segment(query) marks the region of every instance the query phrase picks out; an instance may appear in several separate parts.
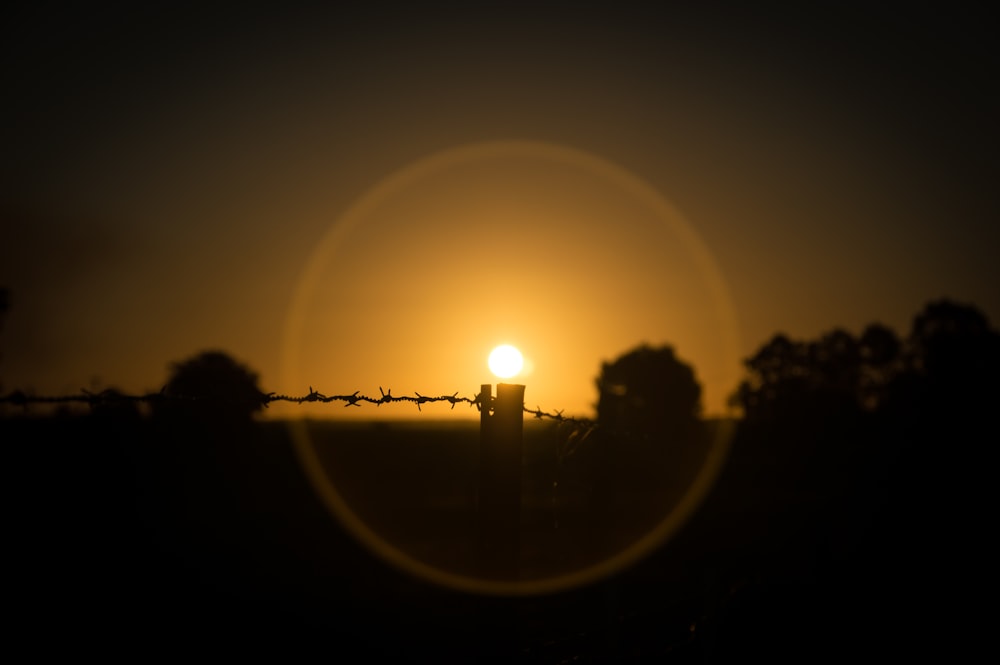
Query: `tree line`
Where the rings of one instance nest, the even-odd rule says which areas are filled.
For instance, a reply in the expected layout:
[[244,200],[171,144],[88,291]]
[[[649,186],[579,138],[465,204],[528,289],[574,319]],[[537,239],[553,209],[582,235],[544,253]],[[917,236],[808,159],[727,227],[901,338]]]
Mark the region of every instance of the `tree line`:
[[[914,318],[909,332],[903,337],[881,323],[869,323],[858,336],[838,326],[814,339],[797,340],[779,332],[744,360],[745,375],[728,401],[746,421],[754,423],[797,422],[852,418],[868,413],[899,416],[946,412],[951,415],[984,413],[996,405],[1000,373],[1000,335],[977,307],[945,299],[929,302]],[[678,358],[672,346],[653,347],[643,345],[604,365],[596,382],[598,390],[597,416],[602,425],[618,430],[629,428],[651,431],[685,430],[701,416],[701,391],[693,367]]]

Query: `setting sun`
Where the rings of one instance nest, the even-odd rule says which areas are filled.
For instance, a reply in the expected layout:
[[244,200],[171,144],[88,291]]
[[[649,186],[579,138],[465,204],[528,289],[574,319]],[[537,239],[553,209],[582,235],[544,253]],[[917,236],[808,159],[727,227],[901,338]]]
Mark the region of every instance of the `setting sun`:
[[523,364],[523,358],[521,353],[514,347],[510,345],[501,345],[493,349],[489,356],[488,361],[489,368],[497,377],[505,379],[511,378],[515,376],[522,370]]

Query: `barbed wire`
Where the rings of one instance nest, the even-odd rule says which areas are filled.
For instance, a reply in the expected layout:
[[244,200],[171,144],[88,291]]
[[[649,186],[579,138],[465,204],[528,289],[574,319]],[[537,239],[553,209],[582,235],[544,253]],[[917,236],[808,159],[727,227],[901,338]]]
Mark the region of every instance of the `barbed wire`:
[[[453,411],[457,404],[467,404],[481,410],[484,405],[483,395],[479,394],[472,398],[461,396],[457,391],[451,395],[429,396],[415,391],[413,395],[393,395],[391,389],[386,390],[379,386],[380,397],[373,397],[355,390],[352,394],[327,395],[316,390],[311,385],[307,394],[300,396],[275,393],[261,393],[248,398],[237,398],[175,395],[167,393],[163,390],[154,393],[128,394],[111,389],[97,392],[81,389],[81,394],[50,396],[33,395],[18,390],[0,396],[0,404],[9,404],[25,408],[31,404],[65,404],[74,403],[87,404],[92,408],[137,403],[160,404],[175,402],[221,403],[268,407],[272,403],[281,402],[298,404],[343,402],[345,407],[360,407],[362,403],[378,406],[390,403],[407,402],[415,404],[420,412],[423,404],[445,402],[450,404]],[[563,410],[548,412],[538,407],[534,409],[523,406],[523,412],[539,420],[549,420],[562,425],[571,425],[576,428],[589,429],[596,427],[596,422],[589,419],[564,415]],[[497,398],[490,397],[491,402]]]
[[269,393],[262,396],[262,404],[266,406],[274,402],[286,402],[299,404],[316,402],[323,403],[329,403],[337,401],[344,402],[345,407],[353,406],[358,407],[362,403],[367,403],[379,406],[383,404],[397,402],[410,402],[415,404],[420,411],[423,404],[437,402],[449,402],[453,410],[456,404],[464,403],[481,407],[481,397],[477,394],[474,399],[458,396],[458,391],[452,394],[433,397],[416,392],[412,395],[391,395],[391,389],[385,391],[380,385],[379,389],[381,396],[377,398],[371,397],[356,391],[349,395],[326,395],[315,390],[310,386],[308,395],[298,397],[283,394]]

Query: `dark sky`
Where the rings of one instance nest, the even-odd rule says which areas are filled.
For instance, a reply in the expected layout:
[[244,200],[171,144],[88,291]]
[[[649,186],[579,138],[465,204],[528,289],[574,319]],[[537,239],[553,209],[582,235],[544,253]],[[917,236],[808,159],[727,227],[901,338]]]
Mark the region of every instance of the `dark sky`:
[[[309,361],[327,392],[375,392],[379,383],[410,391],[474,392],[491,344],[520,342],[535,364],[544,408],[585,409],[599,365],[641,341],[674,343],[706,382],[708,410],[717,411],[739,374],[738,356],[748,354],[778,330],[805,338],[839,325],[857,332],[868,322],[881,321],[903,333],[926,301],[944,297],[977,304],[995,324],[1000,318],[997,267],[998,59],[987,13],[939,6],[701,9],[513,5],[300,9],[216,8],[146,5],[128,10],[36,4],[8,12],[2,27],[4,99],[0,149],[0,283],[10,288],[12,304],[0,338],[0,385],[53,393],[111,385],[135,391],[163,385],[167,364],[209,347],[225,348],[260,372],[265,389],[296,393],[307,386],[280,386],[289,308],[315,250],[354,204],[390,175],[439,153],[484,142],[527,141],[579,151],[632,173],[679,211],[722,273],[738,324],[738,352],[717,368],[713,349],[697,345],[714,323],[669,294],[701,276],[668,268],[674,249],[630,235],[641,221],[613,212],[602,221],[633,240],[586,264],[560,249],[543,269],[538,255],[505,255],[483,269],[517,269],[549,305],[503,306],[508,340],[469,328],[463,353],[482,358],[482,367],[458,372],[425,337],[408,337],[410,331],[485,315],[458,308],[438,282],[419,282],[420,273],[492,243],[490,234],[470,236],[464,248],[454,228],[428,228],[420,240],[392,245],[426,217],[358,225],[387,242],[346,241],[334,263],[348,255],[369,292],[364,302],[325,300],[316,324],[351,333]],[[656,308],[662,295],[666,319],[615,319],[619,334],[578,336],[596,313],[622,303],[621,294],[597,293],[631,265],[645,276],[648,290],[629,287],[630,310]],[[558,377],[545,379],[546,341],[519,326],[518,317],[580,341],[561,362]],[[586,254],[607,234],[567,202],[564,215],[580,221],[569,233]],[[349,365],[367,342],[400,346],[397,366]],[[388,308],[381,295],[407,281],[419,306]],[[516,164],[495,185],[516,189]],[[578,303],[573,284],[594,292],[592,301]],[[572,200],[582,181],[559,190]]]

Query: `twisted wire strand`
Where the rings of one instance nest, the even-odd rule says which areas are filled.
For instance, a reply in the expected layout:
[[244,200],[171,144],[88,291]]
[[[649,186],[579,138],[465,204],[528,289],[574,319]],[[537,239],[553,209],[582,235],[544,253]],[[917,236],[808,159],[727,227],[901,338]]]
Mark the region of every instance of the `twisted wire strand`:
[[[275,393],[263,393],[253,398],[252,404],[266,407],[272,403],[281,402],[298,404],[343,402],[344,407],[360,407],[362,403],[373,404],[377,407],[389,403],[406,402],[415,404],[420,412],[423,404],[445,402],[450,404],[452,410],[459,404],[467,404],[481,410],[485,406],[492,409],[492,404],[484,405],[483,395],[477,393],[474,397],[460,396],[457,391],[451,395],[429,396],[415,391],[413,395],[393,395],[391,390],[379,387],[380,397],[373,397],[355,390],[352,394],[327,395],[316,390],[311,385],[307,394],[300,396]],[[28,394],[18,390],[0,396],[0,404],[9,404],[25,408],[31,404],[57,404],[78,403],[87,404],[92,407],[139,403],[194,402],[225,401],[245,404],[252,403],[249,399],[231,399],[166,394],[163,390],[154,393],[136,394],[127,394],[114,390],[93,392],[81,389],[81,394],[50,396]],[[584,430],[593,429],[597,424],[589,419],[564,415],[562,410],[547,412],[538,407],[534,409],[523,406],[523,412],[539,420],[548,420],[561,424],[573,425]]]

